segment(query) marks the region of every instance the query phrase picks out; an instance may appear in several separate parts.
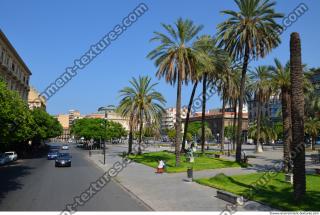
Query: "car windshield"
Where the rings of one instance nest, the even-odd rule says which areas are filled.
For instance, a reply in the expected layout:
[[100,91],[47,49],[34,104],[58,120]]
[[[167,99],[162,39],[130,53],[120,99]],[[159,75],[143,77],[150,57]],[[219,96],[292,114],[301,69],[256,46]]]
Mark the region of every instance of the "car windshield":
[[11,152],[7,152],[4,154],[9,155],[13,155],[15,153]]

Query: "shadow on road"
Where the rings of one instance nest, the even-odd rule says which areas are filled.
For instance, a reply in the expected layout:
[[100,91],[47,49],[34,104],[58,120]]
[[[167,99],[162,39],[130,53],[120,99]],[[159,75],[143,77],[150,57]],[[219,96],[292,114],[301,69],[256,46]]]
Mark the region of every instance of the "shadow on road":
[[19,182],[19,178],[23,177],[30,174],[30,172],[33,168],[27,166],[21,165],[15,164],[17,163],[13,163],[6,166],[4,166],[0,167],[0,204],[2,201],[6,196],[9,192],[23,188],[23,184]]

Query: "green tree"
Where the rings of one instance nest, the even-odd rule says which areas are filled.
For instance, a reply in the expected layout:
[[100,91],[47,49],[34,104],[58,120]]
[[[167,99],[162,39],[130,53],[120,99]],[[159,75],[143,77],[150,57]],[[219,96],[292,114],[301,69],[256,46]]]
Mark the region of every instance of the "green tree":
[[192,76],[195,68],[196,60],[191,45],[193,40],[202,28],[202,26],[197,26],[190,20],[184,20],[179,18],[174,26],[165,24],[161,25],[165,29],[165,33],[157,32],[154,33],[155,36],[150,41],[159,41],[161,44],[147,55],[151,60],[155,60],[155,64],[158,68],[157,75],[159,77],[165,77],[165,80],[171,84],[177,83],[176,119],[176,123],[175,125],[176,133],[175,144],[176,166],[180,166],[180,156],[181,134],[181,96],[182,84],[187,82]]
[[254,99],[257,103],[257,123],[256,121],[257,126],[256,141],[257,139],[256,148],[256,152],[258,153],[263,152],[263,151],[260,139],[260,132],[262,115],[262,108],[265,104],[265,103],[269,101],[272,91],[271,82],[269,78],[269,70],[267,66],[259,66],[253,71],[249,74],[250,84],[248,87],[253,93],[254,95]]
[[312,141],[311,142],[311,149],[314,150],[315,150],[315,145],[316,139],[319,134],[320,126],[320,120],[317,118],[310,118],[305,122],[304,129],[305,133],[311,136]]
[[[208,35],[203,35],[196,40],[194,44],[194,48],[197,52],[197,57],[202,59],[200,63],[198,75],[202,75],[202,82],[203,86],[202,91],[202,133],[201,137],[205,135],[205,116],[206,108],[207,92],[207,88],[208,82],[212,82],[215,80],[220,79],[219,74],[228,71],[228,56],[226,52],[221,49],[217,47],[216,39]],[[205,140],[203,137],[201,140],[201,148],[203,154],[204,152],[204,148]]]
[[152,123],[159,124],[161,117],[165,110],[164,110],[163,106],[166,102],[164,98],[161,93],[158,92],[154,89],[157,84],[151,84],[151,78],[147,76],[143,77],[139,77],[139,79],[134,78],[130,81],[131,87],[126,87],[120,91],[123,102],[129,100],[131,101],[127,103],[121,104],[119,106],[128,105],[128,107],[122,107],[125,109],[132,110],[131,114],[136,120],[139,125],[139,138],[138,143],[139,145],[138,150],[138,154],[141,154],[141,146],[143,131],[143,127],[144,123]]
[[32,138],[34,132],[32,129],[32,125],[34,122],[31,114],[25,101],[23,101],[15,91],[8,90],[6,84],[0,80],[0,142],[0,150],[14,149],[20,151],[21,151],[24,143]]
[[[230,18],[218,25],[218,38],[220,41],[220,45],[224,47],[229,52],[233,59],[243,60],[240,88],[239,104],[238,121],[238,125],[242,125],[242,114],[245,91],[246,74],[250,58],[257,59],[257,58],[266,56],[273,48],[277,47],[280,42],[279,32],[282,28],[281,25],[276,23],[276,19],[284,17],[283,15],[275,12],[274,10],[275,2],[271,2],[268,0],[234,0],[238,7],[239,11],[226,10],[221,13],[231,16]],[[237,138],[236,162],[241,162],[241,140],[242,126],[238,126],[236,140]]]

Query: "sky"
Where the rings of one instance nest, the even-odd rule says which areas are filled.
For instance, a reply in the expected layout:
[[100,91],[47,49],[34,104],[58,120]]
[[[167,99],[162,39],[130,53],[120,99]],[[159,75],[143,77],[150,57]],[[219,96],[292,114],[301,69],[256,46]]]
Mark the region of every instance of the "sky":
[[[155,74],[157,70],[153,62],[146,57],[149,52],[159,44],[155,42],[150,42],[154,31],[163,31],[160,23],[173,24],[179,17],[193,20],[195,24],[204,26],[200,34],[216,35],[217,31],[216,26],[228,17],[219,12],[226,9],[237,10],[233,0],[201,0],[197,1],[179,0],[144,1],[126,0],[93,0],[89,1],[63,0],[27,0],[23,1],[15,0],[1,0],[0,27],[17,51],[32,72],[30,83],[41,92],[64,72],[66,68],[73,65],[74,60],[79,58],[89,49],[91,45],[96,43],[135,8],[139,4],[143,2],[148,6],[148,10],[107,48],[53,96],[47,101],[47,111],[51,114],[65,113],[70,109],[77,109],[84,114],[96,112],[99,107],[106,105],[117,105],[119,101],[119,90],[128,85],[131,78],[146,75],[152,77],[152,82],[158,82],[156,89],[162,93],[167,101],[167,107],[175,107],[176,95],[176,88],[168,84],[163,80],[156,78]],[[310,67],[319,67],[320,2],[316,0],[283,0],[277,1],[276,11],[289,15],[302,1],[309,9],[293,23],[281,36],[282,43],[266,57],[250,63],[251,68],[260,65],[271,65],[276,56],[283,64],[289,60],[289,45],[290,33],[295,31],[300,33],[302,44],[302,60]],[[182,104],[188,104],[192,86],[183,86],[182,97]],[[221,102],[216,94],[207,103],[208,108],[219,108]],[[199,86],[196,96],[201,93]]]

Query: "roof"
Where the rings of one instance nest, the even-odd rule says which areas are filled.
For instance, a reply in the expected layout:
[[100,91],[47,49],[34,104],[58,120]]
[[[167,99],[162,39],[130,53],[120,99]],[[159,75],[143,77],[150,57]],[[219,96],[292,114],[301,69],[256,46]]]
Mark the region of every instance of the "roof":
[[24,68],[29,74],[30,75],[32,75],[31,71],[29,69],[25,63],[16,50],[10,42],[6,36],[0,28],[0,39],[2,39],[4,41],[11,51],[20,62]]

